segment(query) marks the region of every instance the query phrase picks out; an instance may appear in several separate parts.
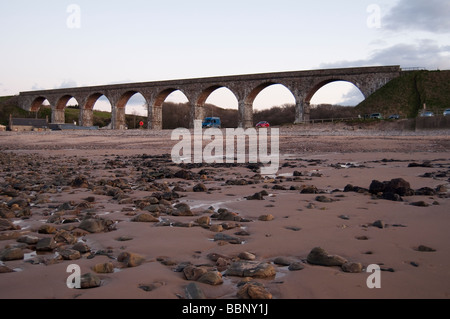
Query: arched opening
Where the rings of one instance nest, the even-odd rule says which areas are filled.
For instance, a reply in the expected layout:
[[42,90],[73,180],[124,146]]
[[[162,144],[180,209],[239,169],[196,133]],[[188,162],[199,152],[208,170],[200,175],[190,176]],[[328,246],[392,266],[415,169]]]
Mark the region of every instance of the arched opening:
[[29,113],[30,112],[29,117],[40,118],[44,119],[46,118],[51,119],[51,106],[48,100],[44,97],[38,97],[32,102]]
[[[116,120],[119,128],[121,126],[125,126],[129,129],[147,128],[148,124],[148,103],[142,94],[136,91],[129,91],[122,95],[122,96],[119,100],[117,107],[117,116]],[[144,125],[140,126],[141,121]]]
[[[65,95],[59,99],[56,105],[56,112],[58,112],[60,117],[59,122],[64,123],[68,123],[76,125],[79,125],[80,107],[78,102],[73,96],[69,95]],[[64,118],[61,117],[64,116]]]
[[358,114],[355,113],[355,107],[365,99],[364,95],[356,85],[348,81],[336,80],[329,80],[318,84],[308,95],[306,101],[309,101],[310,109],[310,118],[313,119],[346,118],[356,117]]
[[152,113],[150,117],[151,128],[156,129],[174,129],[182,127],[189,128],[190,124],[190,104],[186,95],[181,91],[175,88],[169,88],[160,92],[154,102],[152,108]]
[[292,92],[285,86],[281,84],[271,83],[259,87],[260,90],[255,95],[253,103],[253,125],[261,121],[265,121],[269,122],[271,126],[277,126],[285,124],[292,124],[295,120],[295,108],[296,100]]
[[238,100],[233,92],[226,87],[214,86],[204,91],[197,105],[205,107],[203,113],[204,117],[219,117],[221,120],[221,128],[234,128],[238,127],[239,121],[239,115],[238,111],[239,105]]
[[112,115],[112,106],[108,98],[101,93],[94,93],[88,97],[85,107],[83,111],[83,126],[97,126],[101,128],[110,128],[111,121]]

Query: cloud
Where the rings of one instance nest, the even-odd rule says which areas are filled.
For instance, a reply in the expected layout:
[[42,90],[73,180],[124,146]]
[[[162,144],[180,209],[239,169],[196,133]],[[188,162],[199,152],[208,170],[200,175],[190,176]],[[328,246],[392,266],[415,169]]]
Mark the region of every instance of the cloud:
[[350,91],[342,95],[342,99],[341,100],[338,104],[344,106],[353,106],[357,105],[363,101],[365,99],[363,95],[359,89],[355,87],[353,87]]
[[[430,70],[437,69],[450,69],[450,46],[446,40],[444,43],[442,37],[446,37],[450,30],[450,1],[446,0],[399,0],[382,19],[382,36],[377,44],[379,48],[370,52],[368,57],[360,60],[346,61],[339,61],[331,63],[325,63],[320,66],[324,68],[337,67],[346,67],[386,65],[399,65],[404,68],[411,67],[423,67]],[[389,41],[380,40],[385,39],[396,39],[397,43],[388,45]]]
[[44,90],[46,89],[40,86],[36,83],[31,87],[32,92],[33,91],[37,91]]
[[450,1],[446,0],[400,0],[397,5],[393,7],[387,15],[383,19],[383,26],[389,30],[394,31],[423,31],[442,34],[450,33]]
[[63,82],[55,87],[53,88],[55,89],[72,88],[77,87],[77,83],[75,81],[71,80],[64,80]]
[[431,40],[421,40],[414,44],[397,44],[390,47],[375,51],[370,59],[372,63],[378,63],[383,65],[390,64],[398,64],[404,67],[424,67],[428,69],[434,69],[438,68],[445,69],[450,68],[450,46],[446,45],[442,46]]
[[430,70],[437,69],[450,69],[450,45],[439,45],[436,41],[427,39],[423,40],[419,40],[412,44],[405,43],[401,43],[373,51],[369,57],[370,58],[351,61],[341,61],[321,64],[320,68],[345,67],[372,66],[381,65],[399,65],[404,68],[409,67],[423,67]]

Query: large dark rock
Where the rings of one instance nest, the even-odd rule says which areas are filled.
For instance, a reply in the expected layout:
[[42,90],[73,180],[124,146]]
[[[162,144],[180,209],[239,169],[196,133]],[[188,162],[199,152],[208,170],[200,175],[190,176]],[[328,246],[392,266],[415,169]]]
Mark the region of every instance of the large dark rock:
[[320,192],[317,188],[316,186],[310,185],[312,186],[307,186],[303,187],[300,193],[303,194],[318,194]]
[[228,276],[250,277],[259,278],[270,278],[276,276],[276,271],[274,266],[268,263],[263,262],[249,261],[238,261],[232,263],[230,267],[226,270],[225,275]]
[[385,190],[385,184],[377,180],[373,180],[369,188],[369,192],[373,194],[383,193]]
[[98,219],[93,218],[89,219],[86,219],[81,222],[79,226],[79,228],[89,232],[94,233],[107,232],[113,229],[114,222],[112,220]]
[[217,218],[218,220],[227,221],[234,221],[238,219],[238,214],[234,212],[231,212],[226,209],[222,208],[220,208],[216,214],[213,214],[213,218]]
[[75,179],[71,181],[70,186],[74,188],[87,188],[89,187],[89,183],[87,178],[83,176],[79,176],[75,178]]
[[191,210],[189,205],[185,203],[179,203],[174,206],[175,210],[172,213],[172,215],[177,216],[194,216],[194,214]]
[[97,275],[90,273],[88,273],[81,276],[81,289],[87,289],[99,287],[101,284],[101,280]]
[[223,283],[222,274],[218,271],[209,271],[199,277],[197,281],[201,283],[208,284],[214,286],[215,286],[219,285]]
[[184,266],[183,272],[186,279],[192,281],[196,281],[202,276],[207,273],[207,270],[205,268],[201,267],[197,267],[193,265],[189,265],[185,267]]
[[73,245],[72,249],[79,251],[82,254],[84,254],[90,251],[90,248],[86,243],[82,242],[78,242],[74,245]]
[[10,221],[6,219],[0,219],[0,231],[12,230],[16,230],[20,229],[20,227],[15,225]]
[[271,293],[267,291],[265,287],[260,283],[256,282],[249,282],[240,286],[240,287],[236,295],[240,299],[262,300],[267,299],[272,299],[273,297]]
[[149,213],[143,213],[136,216],[131,219],[132,222],[159,222],[159,219],[155,217]]
[[189,283],[191,284],[187,285],[185,289],[186,299],[206,299],[206,297],[204,293],[200,287],[197,283]]
[[387,181],[381,182],[377,180],[373,180],[369,188],[370,193],[378,195],[380,193],[391,193],[396,194],[400,196],[410,196],[414,195],[414,190],[411,189],[410,183],[406,181],[402,178],[398,178],[396,179],[392,179],[391,181]]
[[231,244],[242,244],[242,240],[240,238],[236,237],[227,234],[221,233],[219,233],[214,236],[214,241],[223,241],[227,242]]
[[196,192],[207,192],[208,189],[207,188],[203,183],[200,183],[198,184],[193,187],[193,191]]
[[65,249],[60,251],[59,252],[59,253],[64,260],[76,260],[81,258],[81,255],[79,251],[72,249]]
[[118,256],[117,261],[121,262],[127,267],[136,267],[140,265],[145,262],[145,258],[139,254],[127,252],[123,252]]
[[57,247],[57,243],[56,242],[53,238],[49,237],[45,238],[43,238],[38,241],[36,245],[36,251],[52,251]]
[[24,256],[24,253],[22,249],[20,248],[9,248],[0,252],[0,260],[5,261],[22,260]]
[[329,266],[341,266],[347,262],[348,261],[344,258],[340,256],[336,255],[330,255],[323,249],[319,247],[316,247],[311,251],[307,257],[307,259],[308,263],[316,265]]
[[190,180],[193,179],[194,175],[193,173],[187,170],[183,170],[183,169],[178,171],[173,175],[177,178]]

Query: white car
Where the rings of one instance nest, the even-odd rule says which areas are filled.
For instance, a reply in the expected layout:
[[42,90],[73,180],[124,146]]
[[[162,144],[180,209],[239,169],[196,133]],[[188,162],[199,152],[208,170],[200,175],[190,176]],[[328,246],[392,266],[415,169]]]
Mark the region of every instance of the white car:
[[443,114],[445,116],[450,116],[450,109],[446,109]]
[[426,111],[422,113],[419,115],[422,117],[434,117],[434,113],[430,111]]

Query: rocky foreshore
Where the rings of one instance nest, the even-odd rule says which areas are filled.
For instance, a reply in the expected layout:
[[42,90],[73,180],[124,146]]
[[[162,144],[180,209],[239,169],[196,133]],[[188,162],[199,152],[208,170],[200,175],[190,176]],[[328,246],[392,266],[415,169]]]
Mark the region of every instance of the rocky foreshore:
[[[448,292],[445,284],[448,280],[445,270],[450,264],[445,226],[448,222],[450,167],[449,138],[432,137],[435,149],[428,153],[422,139],[408,139],[398,149],[385,143],[395,143],[396,137],[359,139],[350,145],[341,140],[294,137],[282,140],[281,148],[283,156],[277,176],[261,176],[257,164],[173,164],[166,145],[172,142],[165,132],[150,136],[135,132],[116,134],[116,139],[102,138],[104,132],[87,135],[64,132],[52,143],[45,140],[47,135],[9,135],[1,137],[0,158],[0,298],[97,298],[106,296],[116,298],[234,298],[249,299],[347,297],[405,297],[426,296],[444,298]],[[384,291],[366,287],[367,267],[374,264],[381,266]],[[82,271],[81,289],[69,289],[66,284],[68,265],[79,265]],[[343,151],[330,154],[331,143]],[[147,152],[140,145],[156,145]],[[369,143],[368,151],[356,151]]]

